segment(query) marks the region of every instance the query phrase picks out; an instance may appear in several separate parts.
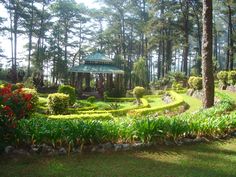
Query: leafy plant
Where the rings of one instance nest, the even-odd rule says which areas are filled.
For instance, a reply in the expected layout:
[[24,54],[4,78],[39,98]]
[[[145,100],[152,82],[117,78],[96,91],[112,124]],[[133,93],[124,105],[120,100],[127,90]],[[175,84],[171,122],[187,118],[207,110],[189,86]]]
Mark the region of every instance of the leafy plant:
[[47,105],[48,103],[49,112],[52,114],[65,114],[67,111],[69,103],[69,95],[61,93],[55,93],[53,94],[49,94],[48,97],[48,101]]
[[87,101],[91,103],[95,102],[96,100],[95,96],[91,96],[87,98]]
[[188,81],[189,87],[195,90],[201,90],[202,88],[202,77],[199,77],[191,76]]
[[69,85],[60,85],[58,89],[58,93],[62,93],[70,95],[69,96],[69,104],[72,105],[75,103],[76,99],[75,88]]
[[228,72],[226,71],[221,71],[217,73],[217,77],[220,81],[222,85],[223,83],[223,88],[226,88],[228,83]]
[[143,87],[137,86],[133,89],[133,93],[136,99],[138,104],[140,104],[141,103],[140,98],[142,98],[145,92],[145,89]]
[[236,71],[235,70],[233,71],[229,71],[228,74],[228,81],[233,85],[235,85],[236,83]]

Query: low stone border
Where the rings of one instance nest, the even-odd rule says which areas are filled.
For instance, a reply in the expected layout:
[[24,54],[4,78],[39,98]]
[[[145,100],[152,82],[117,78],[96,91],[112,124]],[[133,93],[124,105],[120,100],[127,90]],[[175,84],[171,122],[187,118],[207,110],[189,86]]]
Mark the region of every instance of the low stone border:
[[112,152],[125,151],[136,150],[150,147],[154,147],[159,145],[172,146],[178,146],[190,144],[207,143],[216,140],[223,140],[228,139],[234,137],[236,137],[236,131],[235,131],[230,134],[212,138],[212,137],[208,138],[204,137],[188,138],[186,137],[175,141],[167,140],[162,141],[164,142],[158,143],[146,143],[136,142],[132,144],[127,143],[119,144],[114,144],[109,142],[104,144],[92,145],[86,145],[81,147],[73,148],[69,153],[68,151],[65,147],[53,148],[54,147],[46,144],[38,145],[32,145],[28,147],[22,148],[17,148],[13,146],[6,146],[4,152],[4,154],[9,155],[17,155],[28,156],[36,154],[43,155],[53,156],[58,155],[67,155],[77,153],[84,153],[82,152],[91,153],[99,153]]

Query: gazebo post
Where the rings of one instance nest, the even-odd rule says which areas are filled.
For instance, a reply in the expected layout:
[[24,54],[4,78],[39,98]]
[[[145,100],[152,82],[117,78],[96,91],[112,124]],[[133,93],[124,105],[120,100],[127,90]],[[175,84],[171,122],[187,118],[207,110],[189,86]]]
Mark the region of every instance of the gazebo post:
[[85,76],[85,82],[86,88],[85,89],[86,91],[90,91],[91,90],[90,83],[90,73],[86,73]]
[[81,91],[82,91],[82,85],[83,77],[83,73],[78,73],[77,76],[78,86],[78,90]]

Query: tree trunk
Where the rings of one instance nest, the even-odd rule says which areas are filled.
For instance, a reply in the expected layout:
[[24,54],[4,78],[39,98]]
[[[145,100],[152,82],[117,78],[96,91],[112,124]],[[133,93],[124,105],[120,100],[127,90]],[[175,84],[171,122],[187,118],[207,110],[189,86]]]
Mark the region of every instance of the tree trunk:
[[188,73],[188,62],[189,46],[189,32],[188,28],[189,24],[189,4],[188,0],[185,0],[185,8],[183,13],[184,15],[184,22],[183,26],[184,32],[184,41],[183,58],[183,71],[187,77]]
[[30,23],[29,36],[29,40],[28,55],[28,62],[27,73],[27,77],[31,76],[30,75],[31,58],[32,42],[33,25],[34,13],[33,7],[34,5],[34,1],[32,0],[31,5],[31,16]]
[[203,84],[203,107],[206,108],[212,107],[214,104],[214,83],[213,70],[212,51],[212,0],[203,0],[203,37],[202,42],[203,40],[202,51],[202,64]]
[[229,22],[228,27],[229,37],[229,41],[228,45],[229,44],[228,48],[229,52],[229,69],[232,70],[233,70],[233,61],[234,57],[233,48],[234,47],[233,40],[233,32],[232,17],[232,10],[230,5],[228,5],[228,22],[229,20],[228,24]]

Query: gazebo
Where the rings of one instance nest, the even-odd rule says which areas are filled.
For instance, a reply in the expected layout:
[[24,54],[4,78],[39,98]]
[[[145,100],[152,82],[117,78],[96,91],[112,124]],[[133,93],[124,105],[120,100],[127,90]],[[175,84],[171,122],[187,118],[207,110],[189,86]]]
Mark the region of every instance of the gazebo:
[[[121,82],[122,77],[120,76],[124,75],[124,71],[117,67],[113,65],[113,61],[108,57],[104,54],[100,52],[95,52],[85,57],[79,64],[79,65],[73,67],[69,70],[72,74],[74,79],[72,84],[80,91],[85,92],[91,92],[91,80],[93,77],[96,81],[95,80],[96,85],[95,90],[96,91],[102,96],[105,88],[106,86],[106,89],[110,90],[115,87],[114,86],[114,78],[116,78],[117,82]],[[85,79],[85,84],[83,84],[83,83]],[[85,85],[85,88],[83,88],[83,85]]]

